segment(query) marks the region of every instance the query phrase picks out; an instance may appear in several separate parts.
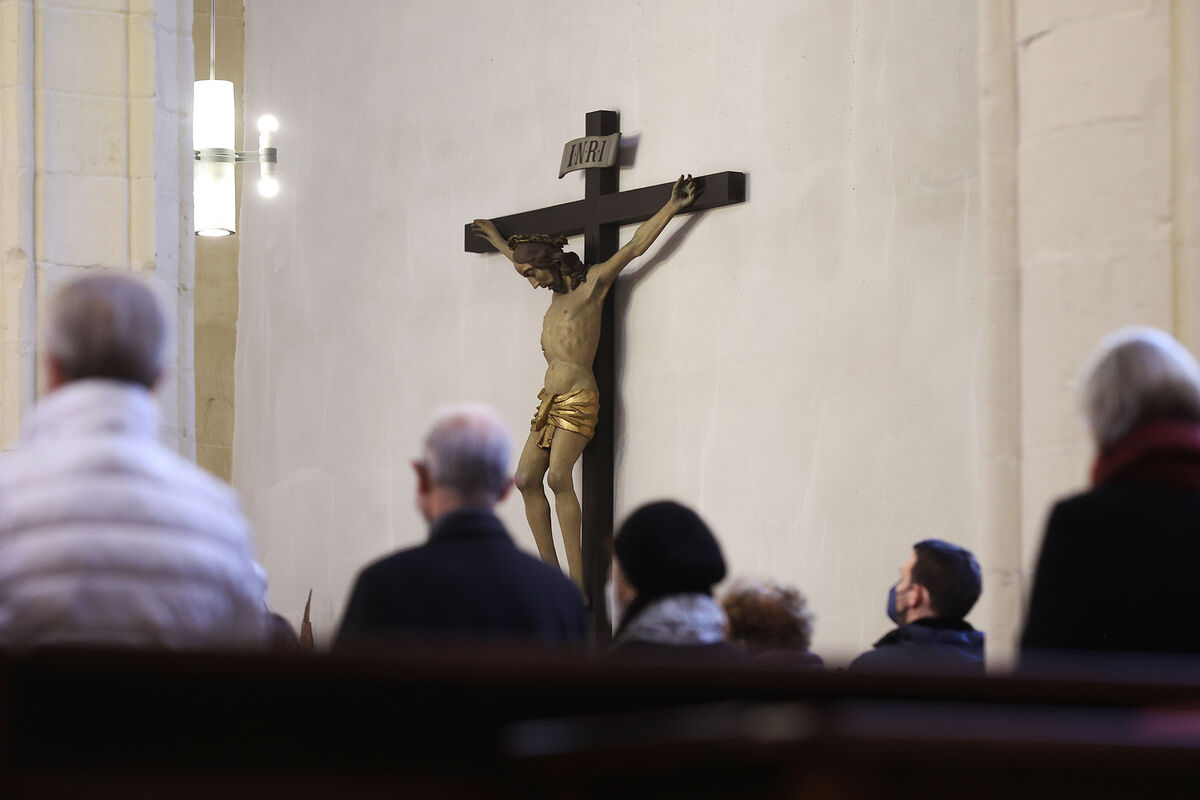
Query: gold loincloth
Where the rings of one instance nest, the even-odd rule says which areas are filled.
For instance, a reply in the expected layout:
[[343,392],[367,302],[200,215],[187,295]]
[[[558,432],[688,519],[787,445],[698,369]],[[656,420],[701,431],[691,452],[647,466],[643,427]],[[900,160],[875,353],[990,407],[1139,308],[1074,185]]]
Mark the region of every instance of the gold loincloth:
[[562,394],[550,395],[543,389],[538,396],[540,403],[530,426],[530,431],[542,431],[536,443],[541,449],[550,449],[556,428],[580,434],[590,440],[594,435],[599,413],[599,397],[598,392],[587,390],[578,390]]

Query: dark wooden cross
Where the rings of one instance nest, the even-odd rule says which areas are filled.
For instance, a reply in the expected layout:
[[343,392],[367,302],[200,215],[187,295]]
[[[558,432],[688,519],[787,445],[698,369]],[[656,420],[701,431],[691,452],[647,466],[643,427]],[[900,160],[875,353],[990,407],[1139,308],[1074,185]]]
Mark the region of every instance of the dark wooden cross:
[[[582,522],[582,549],[585,589],[597,635],[605,641],[609,628],[601,589],[605,584],[610,563],[614,494],[613,472],[614,450],[615,344],[617,332],[614,316],[614,291],[610,290],[601,313],[602,332],[593,367],[600,395],[599,419],[594,436],[583,453]],[[618,251],[620,226],[647,221],[669,199],[673,182],[623,192],[619,191],[619,164],[609,167],[588,169],[585,176],[585,199],[528,212],[491,218],[505,237],[517,234],[584,235],[583,263],[591,265],[602,263]],[[745,175],[739,172],[722,172],[696,178],[702,191],[692,205],[679,213],[689,213],[741,202],[745,200]],[[619,112],[596,111],[586,114],[586,136],[605,136],[619,132]],[[464,230],[466,252],[495,252],[489,242],[474,235],[468,222]]]

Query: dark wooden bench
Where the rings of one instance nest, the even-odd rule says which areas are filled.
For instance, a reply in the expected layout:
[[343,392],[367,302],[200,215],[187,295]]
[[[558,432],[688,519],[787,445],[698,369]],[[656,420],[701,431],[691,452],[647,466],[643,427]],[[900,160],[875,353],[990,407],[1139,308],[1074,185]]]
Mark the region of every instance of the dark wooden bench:
[[439,647],[370,655],[264,656],[87,650],[58,650],[0,656],[0,796],[290,798],[328,796],[491,797],[963,797],[1200,795],[1200,671],[1189,662],[1097,669],[1086,675],[1049,674],[984,678],[888,677],[671,664],[599,662],[563,654]]

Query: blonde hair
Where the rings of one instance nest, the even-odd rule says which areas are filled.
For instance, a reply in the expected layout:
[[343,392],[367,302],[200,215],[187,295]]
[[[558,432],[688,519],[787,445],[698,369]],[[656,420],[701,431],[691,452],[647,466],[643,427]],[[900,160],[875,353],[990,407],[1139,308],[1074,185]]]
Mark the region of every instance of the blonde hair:
[[722,596],[722,605],[728,618],[729,628],[729,639],[743,643],[751,650],[793,648],[806,650],[810,647],[815,615],[809,610],[805,595],[796,587],[783,585],[771,580],[742,580],[735,582]]

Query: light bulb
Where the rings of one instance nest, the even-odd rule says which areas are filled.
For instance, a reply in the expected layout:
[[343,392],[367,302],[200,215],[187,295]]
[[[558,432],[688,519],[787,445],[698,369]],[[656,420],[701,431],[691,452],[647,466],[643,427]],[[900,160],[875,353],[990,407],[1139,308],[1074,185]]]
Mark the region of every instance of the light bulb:
[[257,122],[257,127],[260,133],[272,133],[278,131],[279,127],[279,120],[273,115],[268,114],[260,117]]
[[278,181],[274,177],[268,176],[261,176],[258,185],[258,190],[261,196],[270,198],[276,196],[279,192],[280,187]]

